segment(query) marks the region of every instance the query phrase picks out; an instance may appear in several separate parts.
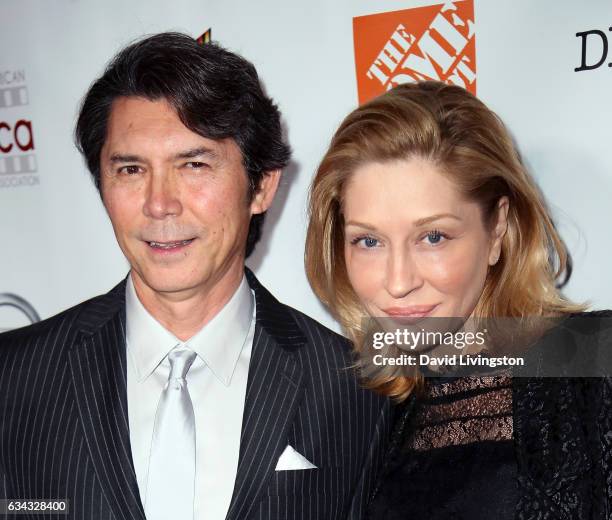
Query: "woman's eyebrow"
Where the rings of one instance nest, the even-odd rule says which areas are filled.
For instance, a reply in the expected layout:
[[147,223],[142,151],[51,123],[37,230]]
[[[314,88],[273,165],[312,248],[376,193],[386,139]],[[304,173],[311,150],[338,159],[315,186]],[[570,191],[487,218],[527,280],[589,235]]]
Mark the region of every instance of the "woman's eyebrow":
[[360,227],[374,231],[377,229],[373,226],[358,221],[350,220],[344,223],[347,226],[351,225]]
[[413,223],[415,227],[419,227],[427,224],[433,221],[438,220],[444,218],[451,218],[459,221],[463,220],[460,217],[451,213],[442,213],[436,214],[431,216],[422,218],[417,220]]

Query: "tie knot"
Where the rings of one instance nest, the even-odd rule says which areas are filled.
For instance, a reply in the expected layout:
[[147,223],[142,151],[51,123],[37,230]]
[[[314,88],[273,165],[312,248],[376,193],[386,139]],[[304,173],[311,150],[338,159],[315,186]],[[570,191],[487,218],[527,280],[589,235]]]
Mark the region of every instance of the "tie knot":
[[196,353],[190,349],[185,347],[181,347],[173,350],[167,355],[170,363],[170,369],[169,380],[178,379],[184,379],[196,357]]

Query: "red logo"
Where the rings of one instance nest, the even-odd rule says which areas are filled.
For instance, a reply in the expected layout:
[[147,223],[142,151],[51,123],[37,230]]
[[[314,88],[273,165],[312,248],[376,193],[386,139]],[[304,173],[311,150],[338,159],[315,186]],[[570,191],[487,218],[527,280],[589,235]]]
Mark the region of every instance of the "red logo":
[[201,35],[196,39],[197,43],[201,46],[202,46],[210,42],[212,37],[212,28],[210,28],[207,30]]
[[34,149],[34,145],[32,127],[31,121],[23,120],[19,120],[12,126],[7,122],[0,120],[0,153],[8,153],[13,151],[14,145],[22,152],[28,151]]
[[420,80],[437,80],[461,86],[476,94],[476,65],[474,11],[473,0],[458,0],[422,7],[357,17],[353,19],[354,44],[359,102],[363,103],[398,84]]

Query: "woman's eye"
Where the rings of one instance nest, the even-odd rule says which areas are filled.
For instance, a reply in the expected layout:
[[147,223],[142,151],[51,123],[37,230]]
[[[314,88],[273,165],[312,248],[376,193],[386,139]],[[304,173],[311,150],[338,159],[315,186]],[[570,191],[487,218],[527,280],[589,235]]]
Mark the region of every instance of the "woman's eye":
[[367,237],[358,237],[352,240],[351,243],[358,246],[366,249],[370,249],[379,246],[379,241],[375,238],[365,236]]
[[423,239],[427,241],[428,244],[433,245],[437,245],[447,239],[446,235],[437,230],[432,230],[425,235]]

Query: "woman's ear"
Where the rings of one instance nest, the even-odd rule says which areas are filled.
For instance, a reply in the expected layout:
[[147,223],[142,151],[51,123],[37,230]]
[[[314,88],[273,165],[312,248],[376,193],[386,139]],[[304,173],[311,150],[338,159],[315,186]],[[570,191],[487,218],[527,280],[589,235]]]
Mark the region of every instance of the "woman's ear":
[[507,231],[508,225],[509,200],[507,196],[503,196],[498,201],[496,207],[494,219],[495,219],[495,224],[491,232],[492,234],[492,240],[489,255],[488,262],[491,267],[499,261],[503,239]]

